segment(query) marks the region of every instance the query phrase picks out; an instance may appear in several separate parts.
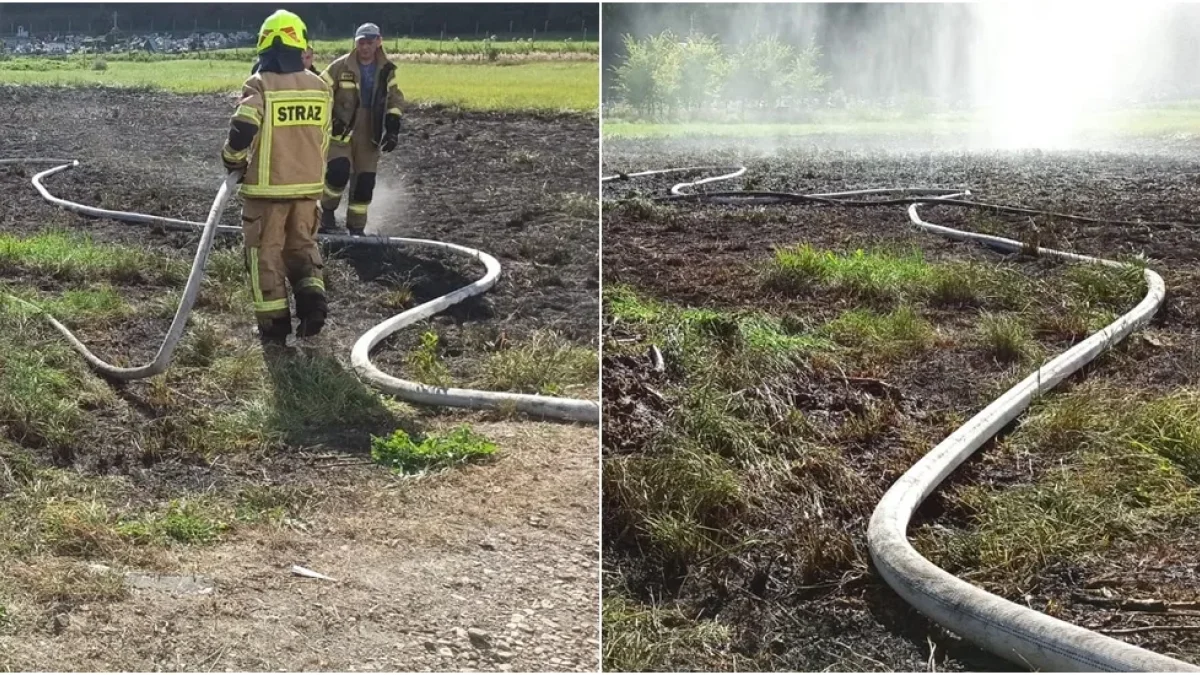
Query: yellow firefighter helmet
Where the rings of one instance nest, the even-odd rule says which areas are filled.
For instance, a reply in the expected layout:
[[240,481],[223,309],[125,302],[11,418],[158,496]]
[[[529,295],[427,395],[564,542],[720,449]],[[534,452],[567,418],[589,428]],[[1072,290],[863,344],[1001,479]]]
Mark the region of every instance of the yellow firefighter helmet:
[[308,46],[308,35],[306,25],[298,15],[285,10],[278,10],[264,21],[258,35],[257,52],[262,53],[278,42],[285,46],[305,50]]

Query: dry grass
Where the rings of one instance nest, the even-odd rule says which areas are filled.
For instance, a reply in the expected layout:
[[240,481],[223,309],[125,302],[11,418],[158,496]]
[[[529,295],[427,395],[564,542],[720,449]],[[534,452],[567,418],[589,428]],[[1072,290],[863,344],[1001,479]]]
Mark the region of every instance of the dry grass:
[[[905,372],[937,346],[957,351],[969,359],[981,352],[997,362],[984,387],[1001,391],[1022,367],[1031,367],[1049,348],[1038,339],[1074,339],[1140,298],[1143,287],[1133,271],[1067,265],[1051,271],[968,262],[932,263],[916,252],[883,250],[840,253],[803,245],[778,249],[763,271],[764,288],[806,298],[830,297],[859,304],[823,322],[756,312],[677,307],[623,287],[605,288],[605,319],[622,341],[606,344],[606,356],[645,363],[650,344],[661,350],[664,367],[660,374],[640,373],[654,393],[638,395],[657,425],[639,448],[622,449],[605,460],[606,547],[616,568],[607,601],[605,667],[617,669],[684,669],[722,663],[744,644],[766,661],[763,631],[787,631],[792,618],[752,620],[753,636],[697,619],[712,589],[752,583],[729,581],[765,560],[780,571],[774,598],[805,596],[793,586],[828,588],[869,568],[862,528],[886,486],[965,419],[963,410],[928,411],[890,371]],[[972,486],[955,493],[948,508],[972,519],[965,529],[921,531],[923,549],[954,570],[967,570],[1001,589],[1019,588],[1049,562],[1100,552],[1118,538],[1170,532],[1196,513],[1194,429],[1195,398],[1153,402],[1126,416],[1106,408],[1103,434],[1096,435],[1093,409],[1073,399],[1035,414],[1006,446],[1049,463],[1043,483],[999,489]],[[679,216],[671,207],[632,200],[617,205],[628,217],[664,222]]]
[[1046,400],[1027,416],[1019,431],[1005,441],[1000,455],[1035,458],[1041,468],[1026,482],[997,489],[984,485],[962,487],[952,494],[953,507],[971,515],[967,524],[953,529],[923,530],[918,538],[935,561],[953,571],[969,571],[992,588],[1010,595],[1029,585],[1042,570],[1058,562],[1085,563],[1120,543],[1147,543],[1167,540],[1191,528],[1200,512],[1200,393],[1186,390],[1160,397],[1130,397],[1128,392],[1097,384]]

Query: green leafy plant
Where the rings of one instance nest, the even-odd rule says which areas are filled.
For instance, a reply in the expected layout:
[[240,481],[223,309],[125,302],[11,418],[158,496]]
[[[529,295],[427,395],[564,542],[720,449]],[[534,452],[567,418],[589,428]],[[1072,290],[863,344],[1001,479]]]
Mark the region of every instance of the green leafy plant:
[[417,444],[403,429],[397,429],[391,436],[383,438],[372,436],[371,456],[374,461],[403,473],[414,473],[442,468],[468,462],[488,460],[495,455],[497,446],[485,437],[475,433],[468,426],[459,426],[447,435],[430,434]]
[[450,374],[448,369],[442,361],[439,354],[440,339],[437,334],[431,331],[427,331],[422,335],[420,345],[408,355],[407,364],[417,379],[424,383],[443,387],[448,386],[450,379]]

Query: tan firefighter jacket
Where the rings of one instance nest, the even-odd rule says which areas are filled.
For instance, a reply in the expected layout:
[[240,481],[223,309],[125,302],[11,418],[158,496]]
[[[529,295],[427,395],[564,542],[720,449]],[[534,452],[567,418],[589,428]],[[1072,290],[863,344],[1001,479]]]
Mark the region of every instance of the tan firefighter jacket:
[[222,154],[226,160],[235,162],[250,158],[239,192],[245,197],[277,199],[317,199],[323,190],[326,149],[328,145],[331,120],[331,93],[321,78],[312,72],[306,70],[287,74],[260,71],[247,79],[233,120],[253,124],[258,130],[250,147],[239,152],[232,149],[227,141]]
[[[333,136],[334,142],[345,143],[349,142],[359,112],[361,97],[359,90],[361,77],[357,56],[354,51],[333,61],[320,76],[333,90],[333,103],[334,129],[343,133]],[[381,44],[376,52],[375,61],[377,68],[372,110],[371,143],[378,148],[385,134],[385,119],[395,115],[397,128],[404,100],[395,80],[396,66],[387,56]]]

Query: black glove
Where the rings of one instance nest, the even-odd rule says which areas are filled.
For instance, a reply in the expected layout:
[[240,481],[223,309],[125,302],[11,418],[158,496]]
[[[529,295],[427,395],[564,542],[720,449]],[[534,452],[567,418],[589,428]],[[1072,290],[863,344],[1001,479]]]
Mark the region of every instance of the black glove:
[[400,115],[394,113],[385,115],[384,120],[384,128],[385,132],[380,147],[383,152],[391,152],[396,148],[398,141],[398,137],[401,121]]
[[335,118],[332,123],[332,135],[335,137],[341,137],[345,135],[347,129],[346,128],[346,123]]

